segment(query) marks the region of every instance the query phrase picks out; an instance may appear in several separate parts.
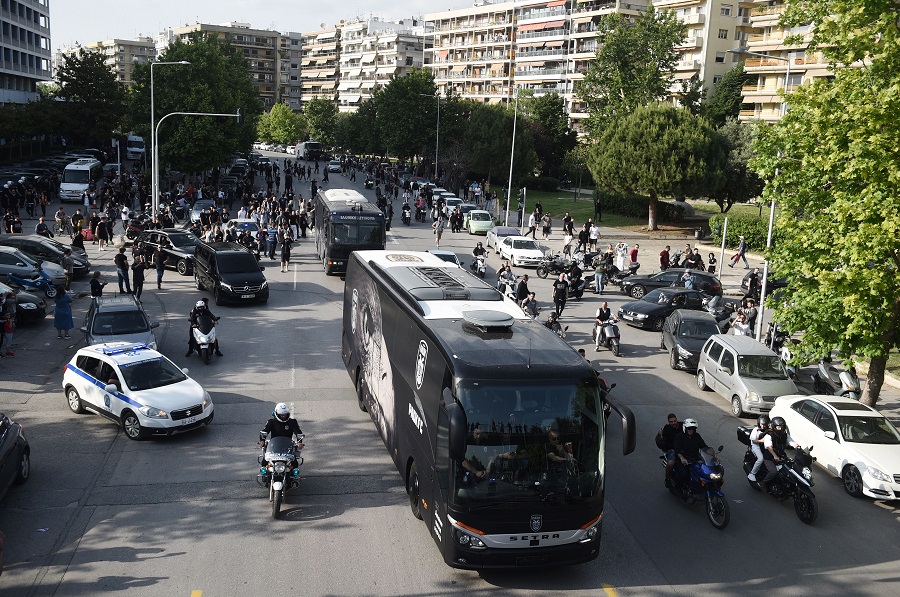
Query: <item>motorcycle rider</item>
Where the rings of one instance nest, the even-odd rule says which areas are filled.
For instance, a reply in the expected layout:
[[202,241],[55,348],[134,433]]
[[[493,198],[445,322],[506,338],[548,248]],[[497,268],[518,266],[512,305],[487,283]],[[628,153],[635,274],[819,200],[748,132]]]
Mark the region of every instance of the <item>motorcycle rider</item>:
[[498,272],[498,279],[497,288],[501,293],[505,293],[507,288],[512,286],[515,282],[515,277],[508,262],[504,262],[501,266]]
[[555,313],[550,313],[547,319],[543,325],[558,335],[562,337],[562,328],[559,323],[558,319],[558,315]]
[[691,418],[686,418],[683,423],[683,427],[684,431],[676,436],[674,442],[674,448],[677,458],[676,465],[687,466],[692,462],[699,460],[701,450],[705,451],[710,449],[703,439],[701,435],[697,432],[698,424],[696,420]]
[[771,488],[768,484],[777,476],[777,463],[786,458],[785,450],[787,446],[798,448],[800,447],[789,434],[788,428],[784,419],[777,416],[771,420],[771,432],[764,436],[763,448],[764,464],[766,471],[766,475],[762,482],[763,487],[771,493]]
[[474,259],[473,262],[480,256],[482,256],[487,260],[487,251],[483,246],[482,242],[478,242],[475,248],[473,249],[472,254]]
[[666,487],[671,487],[671,474],[676,462],[676,454],[674,448],[675,439],[680,432],[681,424],[674,413],[667,414],[667,424],[660,429],[656,436],[656,444],[659,449],[664,452],[666,461],[665,472],[665,483]]
[[756,457],[756,461],[751,471],[748,475],[749,481],[757,481],[756,475],[763,463],[764,459],[762,448],[764,441],[764,436],[768,434],[770,421],[769,417],[763,414],[758,417],[757,425],[751,433],[749,438],[751,450]]
[[[270,419],[266,423],[264,427],[260,432],[259,446],[262,448],[266,445],[266,437],[286,437],[292,440],[295,435],[297,436],[296,447],[301,450],[304,446],[299,436],[302,435],[302,431],[297,420],[291,417],[289,407],[284,403],[277,403]],[[295,457],[291,462],[292,468],[296,469],[299,465]],[[264,459],[261,466],[265,467],[267,463]]]
[[410,221],[411,215],[411,207],[406,199],[405,199],[402,205],[401,210],[402,214],[401,217],[404,222]]
[[599,351],[603,336],[602,331],[602,327],[608,320],[612,319],[617,322],[618,318],[613,316],[608,304],[605,300],[597,310],[595,317],[594,333],[595,341],[595,351]]
[[[197,326],[199,316],[206,313],[213,321],[217,321],[221,318],[215,316],[208,308],[208,297],[197,301],[189,316],[190,323],[189,332],[189,349],[185,356],[187,357],[191,356],[194,350],[198,350],[194,339],[193,328]],[[218,337],[214,345],[214,353],[218,356],[224,356],[219,348]]]

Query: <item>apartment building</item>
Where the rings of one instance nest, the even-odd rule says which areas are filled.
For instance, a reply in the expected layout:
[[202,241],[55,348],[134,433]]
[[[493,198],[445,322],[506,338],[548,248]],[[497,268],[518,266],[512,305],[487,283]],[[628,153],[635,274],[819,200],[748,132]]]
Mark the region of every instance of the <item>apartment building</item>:
[[248,62],[251,79],[265,108],[269,108],[275,103],[280,101],[281,86],[280,82],[281,64],[281,33],[271,30],[252,29],[248,23],[229,22],[217,25],[199,23],[168,29],[160,33],[157,38],[157,49],[160,54],[176,38],[188,43],[193,34],[200,32],[228,41],[242,52]]
[[279,97],[281,102],[286,104],[294,111],[300,111],[302,106],[301,99],[302,92],[301,79],[302,33],[296,32],[282,33],[279,55],[280,59],[279,76]]
[[37,98],[37,83],[51,80],[51,53],[49,7],[49,0],[0,0],[0,105],[12,103],[26,103]]
[[339,76],[337,102],[341,112],[354,112],[361,103],[371,98],[376,87],[387,85],[393,75],[406,76],[413,68],[423,68],[424,50],[430,30],[422,20],[411,19],[394,22],[374,18],[343,23],[340,28]]
[[301,94],[300,98],[301,106],[305,106],[310,100],[318,98],[337,102],[337,87],[339,68],[340,29],[332,28],[313,32],[301,34],[300,49],[301,56],[300,79]]
[[61,62],[63,55],[75,54],[82,49],[86,51],[100,53],[104,58],[104,62],[116,76],[117,81],[130,86],[133,82],[133,73],[135,64],[145,64],[156,59],[156,43],[154,39],[148,36],[139,36],[136,40],[119,39],[91,42],[61,49],[53,56],[54,72]]

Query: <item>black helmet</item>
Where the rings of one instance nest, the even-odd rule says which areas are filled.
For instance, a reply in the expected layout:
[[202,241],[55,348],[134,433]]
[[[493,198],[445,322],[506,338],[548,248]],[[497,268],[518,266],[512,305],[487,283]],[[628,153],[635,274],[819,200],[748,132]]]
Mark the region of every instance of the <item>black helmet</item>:
[[757,421],[759,426],[762,428],[768,428],[770,424],[770,420],[768,416],[764,414],[759,416]]
[[788,429],[785,421],[782,417],[778,416],[772,419],[771,423],[773,434],[778,439],[783,441],[786,440],[788,433]]

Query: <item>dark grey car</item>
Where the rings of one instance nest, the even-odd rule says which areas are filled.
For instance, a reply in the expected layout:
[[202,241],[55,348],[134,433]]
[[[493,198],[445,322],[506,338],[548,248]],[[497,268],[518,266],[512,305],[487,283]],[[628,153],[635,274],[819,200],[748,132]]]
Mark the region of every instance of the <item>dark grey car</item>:
[[660,346],[669,353],[669,364],[672,369],[696,370],[700,352],[704,344],[709,337],[720,332],[715,318],[710,314],[705,312],[679,309],[670,314],[665,320],[661,334]]

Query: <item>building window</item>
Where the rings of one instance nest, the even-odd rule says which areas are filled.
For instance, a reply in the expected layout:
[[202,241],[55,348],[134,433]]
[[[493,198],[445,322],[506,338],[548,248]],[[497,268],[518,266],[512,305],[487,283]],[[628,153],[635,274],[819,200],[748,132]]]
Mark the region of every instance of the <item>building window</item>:
[[726,59],[726,53],[724,52],[717,52],[715,58],[715,62],[718,63],[725,63]]
[[731,16],[732,14],[732,5],[728,5],[725,4],[721,5],[720,12],[721,16]]
[[713,83],[714,85],[720,83],[723,77],[722,75],[714,75],[713,79]]
[[728,38],[728,30],[726,29],[719,29],[718,32],[718,38],[721,39],[727,40]]

